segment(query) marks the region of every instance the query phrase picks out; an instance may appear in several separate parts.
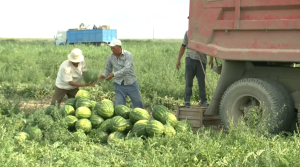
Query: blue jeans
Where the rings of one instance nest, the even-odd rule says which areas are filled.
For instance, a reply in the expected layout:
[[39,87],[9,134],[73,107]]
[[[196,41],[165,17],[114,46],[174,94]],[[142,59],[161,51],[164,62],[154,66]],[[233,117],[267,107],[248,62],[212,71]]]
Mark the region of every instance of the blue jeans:
[[121,85],[118,84],[114,82],[115,100],[116,106],[119,105],[126,105],[126,97],[129,96],[132,102],[133,106],[133,108],[143,108],[142,100],[141,95],[139,91],[139,85],[137,81],[130,85],[124,85],[124,80]]
[[[185,72],[185,78],[186,82],[185,91],[185,102],[190,102],[190,99],[192,95],[193,80],[196,75],[198,81],[199,95],[201,102],[202,103],[207,102],[205,84],[205,75],[203,71],[202,67],[199,60],[195,60],[188,57],[186,57]],[[206,70],[206,64],[202,63],[204,70]]]

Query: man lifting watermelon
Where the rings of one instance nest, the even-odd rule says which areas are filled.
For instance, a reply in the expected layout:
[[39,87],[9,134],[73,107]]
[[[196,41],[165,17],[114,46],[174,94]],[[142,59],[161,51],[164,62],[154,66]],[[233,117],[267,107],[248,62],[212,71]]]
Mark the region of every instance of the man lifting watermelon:
[[87,68],[85,64],[84,57],[81,50],[77,48],[74,48],[68,56],[68,59],[66,60],[60,65],[56,80],[54,94],[51,101],[51,105],[53,105],[57,104],[59,108],[60,104],[66,94],[69,98],[75,98],[75,96],[79,90],[78,86],[79,87],[93,86],[96,84],[94,83],[86,83],[84,84],[79,82],[82,77],[87,70]]
[[142,100],[141,95],[139,91],[139,85],[136,78],[133,67],[133,57],[131,53],[127,51],[122,49],[122,44],[120,40],[114,39],[109,45],[111,48],[112,54],[108,56],[107,63],[102,75],[98,78],[100,82],[104,80],[105,79],[108,81],[114,78],[114,84],[113,82],[115,94],[115,105],[126,105],[126,97],[129,96],[132,102],[133,106],[133,108],[143,108]]

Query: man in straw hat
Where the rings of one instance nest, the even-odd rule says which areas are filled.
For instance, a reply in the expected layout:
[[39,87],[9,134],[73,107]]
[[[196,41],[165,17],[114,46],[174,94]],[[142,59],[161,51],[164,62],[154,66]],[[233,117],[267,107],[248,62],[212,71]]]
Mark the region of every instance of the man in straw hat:
[[79,87],[94,86],[95,83],[88,83],[84,84],[79,82],[82,77],[87,70],[84,60],[84,57],[81,50],[77,48],[74,48],[68,56],[68,60],[66,60],[60,65],[56,80],[55,89],[54,94],[51,101],[51,105],[53,105],[57,104],[59,108],[61,102],[65,95],[67,95],[69,99],[70,98],[74,98],[79,90],[78,86]]
[[133,108],[143,108],[142,100],[141,95],[139,91],[139,85],[136,78],[133,67],[133,57],[131,53],[127,51],[122,49],[122,44],[120,40],[114,39],[109,45],[111,48],[112,54],[109,55],[108,58],[105,69],[104,69],[103,73],[104,74],[99,77],[100,82],[104,80],[105,79],[109,81],[113,78],[114,78],[114,84],[113,82],[115,94],[115,102],[116,106],[119,105],[126,105],[126,97],[129,96],[132,102]]

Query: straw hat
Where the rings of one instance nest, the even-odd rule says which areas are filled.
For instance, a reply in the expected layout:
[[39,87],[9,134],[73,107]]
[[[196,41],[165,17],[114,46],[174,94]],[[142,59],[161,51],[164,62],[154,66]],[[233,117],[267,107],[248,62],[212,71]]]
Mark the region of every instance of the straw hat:
[[77,63],[82,62],[84,60],[84,56],[82,55],[82,51],[80,49],[76,48],[75,49],[74,48],[68,56],[68,59],[72,62]]

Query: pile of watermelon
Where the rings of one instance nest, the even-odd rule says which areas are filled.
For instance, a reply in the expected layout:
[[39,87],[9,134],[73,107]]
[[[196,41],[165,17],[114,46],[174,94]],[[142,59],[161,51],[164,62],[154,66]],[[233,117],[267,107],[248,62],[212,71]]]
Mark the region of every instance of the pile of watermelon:
[[[42,140],[43,134],[43,130],[47,130],[51,129],[54,122],[59,121],[61,122],[61,126],[63,126],[70,132],[83,132],[89,136],[96,138],[98,142],[105,143],[109,143],[113,141],[128,139],[135,137],[141,137],[144,139],[151,137],[171,136],[177,133],[192,132],[192,124],[186,120],[182,121],[177,121],[175,115],[169,112],[169,111],[164,105],[156,105],[152,111],[152,118],[147,110],[140,108],[131,109],[126,106],[122,105],[115,106],[113,102],[107,99],[97,102],[90,99],[89,91],[79,90],[75,97],[67,100],[64,106],[59,109],[54,106],[47,107],[39,116],[35,116],[37,120],[32,126],[27,127],[24,131],[19,133],[20,138],[26,138]],[[43,120],[38,120],[39,118],[43,118]]]

